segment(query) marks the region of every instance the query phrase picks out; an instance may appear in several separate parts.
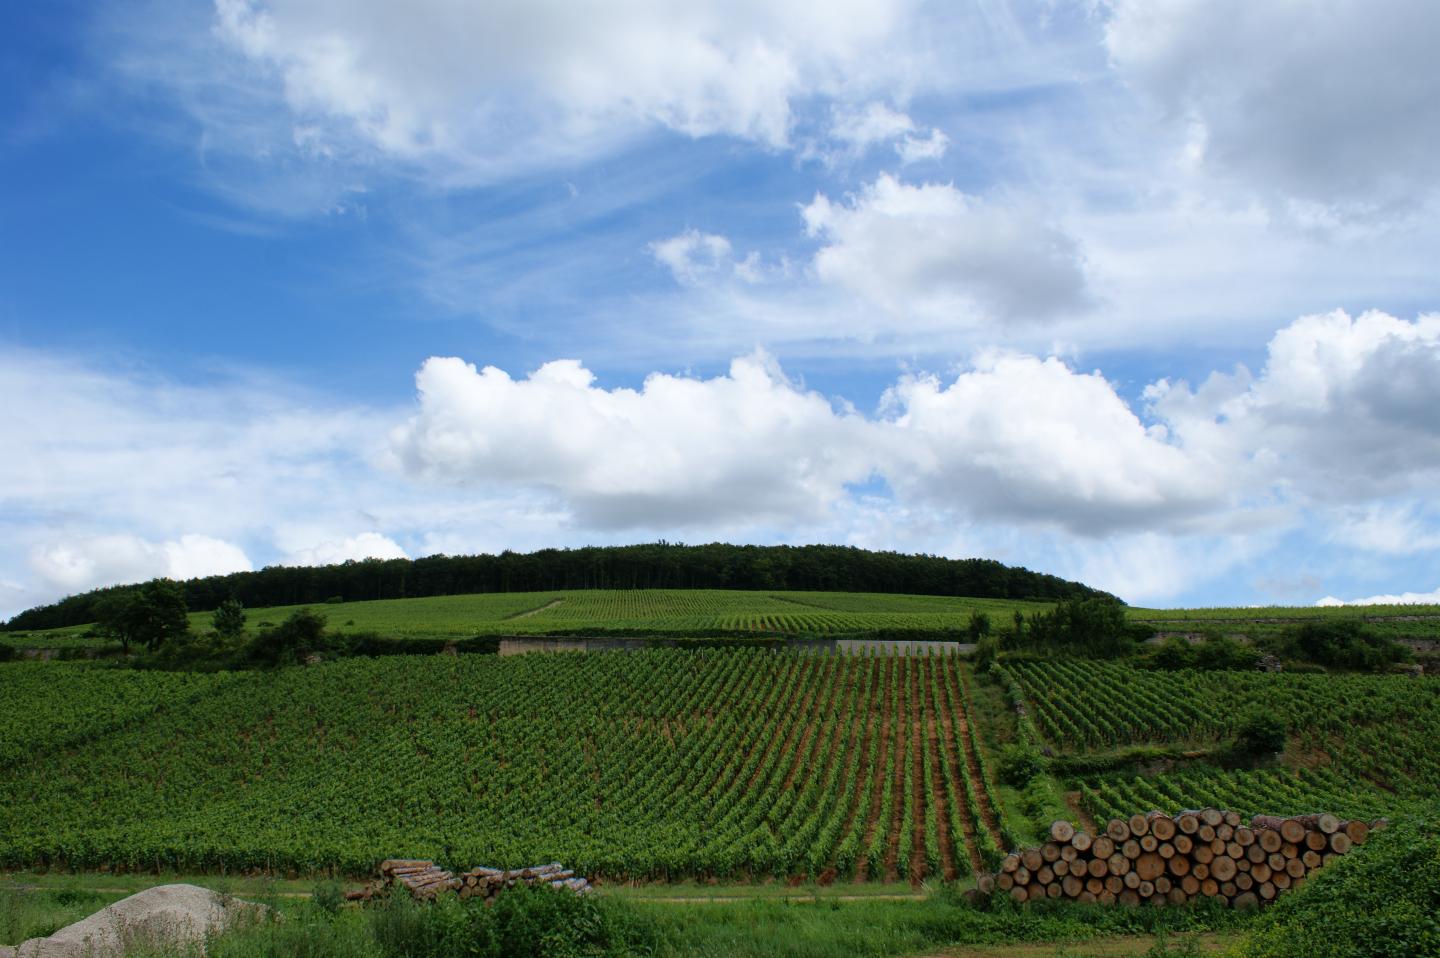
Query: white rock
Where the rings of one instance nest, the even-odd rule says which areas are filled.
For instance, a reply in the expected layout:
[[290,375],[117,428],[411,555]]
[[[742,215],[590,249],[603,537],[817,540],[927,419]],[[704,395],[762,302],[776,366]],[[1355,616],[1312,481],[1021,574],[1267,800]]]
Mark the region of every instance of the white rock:
[[45,938],[31,939],[21,944],[9,955],[0,949],[0,958],[91,958],[122,955],[135,944],[182,946],[201,943],[207,935],[220,932],[245,916],[259,915],[265,907],[229,898],[211,890],[188,884],[174,884],[153,887],[124,899]]

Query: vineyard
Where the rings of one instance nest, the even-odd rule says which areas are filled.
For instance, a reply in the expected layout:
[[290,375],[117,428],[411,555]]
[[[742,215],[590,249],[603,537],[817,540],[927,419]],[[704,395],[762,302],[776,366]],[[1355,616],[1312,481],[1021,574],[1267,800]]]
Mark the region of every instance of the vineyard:
[[1247,712],[1260,706],[1283,720],[1290,731],[1289,765],[1267,769],[1221,770],[1202,766],[1146,776],[1129,774],[1094,777],[1079,783],[1083,805],[1090,816],[1104,819],[1153,808],[1168,810],[1205,805],[1233,808],[1245,814],[1299,814],[1321,808],[1343,816],[1376,817],[1410,800],[1432,796],[1440,786],[1440,758],[1431,745],[1440,735],[1440,684],[1432,679],[1377,675],[1273,674],[1228,672],[1153,672],[1124,665],[1072,661],[1013,662],[997,670],[1011,698],[1026,708],[1021,722],[1059,754],[1097,752],[1139,744],[1215,745],[1223,741]]
[[961,667],[955,657],[814,656],[741,650],[516,657],[437,656],[347,660],[314,667],[200,679],[177,674],[138,674],[154,707],[119,708],[84,725],[58,725],[49,717],[55,702],[110,702],[107,683],[129,681],[135,672],[56,663],[0,667],[10,742],[0,782],[0,862],[9,867],[47,863],[92,867],[370,872],[381,859],[396,856],[514,866],[558,859],[588,875],[635,878],[808,876],[828,880],[915,880],[964,874],[997,861],[1003,842],[991,787],[975,774],[980,763],[963,702]]
[[[1378,675],[1163,672],[1071,659],[1007,661],[979,677],[957,656],[813,655],[738,647],[514,657],[429,655],[346,659],[275,671],[199,674],[143,671],[79,662],[17,662],[0,665],[0,865],[367,874],[386,857],[429,859],[447,866],[483,862],[507,869],[553,860],[603,879],[876,882],[963,878],[993,868],[1045,824],[1068,789],[1077,823],[1207,806],[1255,816],[1324,812],[1373,821],[1440,787],[1440,687],[1433,679]],[[1090,760],[1140,745],[1182,746],[1195,752],[1187,763],[1050,780],[1046,795],[1000,785],[998,749],[1014,735],[1062,760]],[[1284,763],[1224,770],[1207,763],[1246,712],[1258,706],[1283,718],[1292,732]],[[703,594],[617,593],[606,607],[615,618],[659,607],[676,616],[715,612]],[[507,604],[512,622],[595,613],[562,594]],[[926,615],[913,609],[859,613],[840,608],[816,615]]]
[[[926,596],[843,593],[655,589],[506,593],[324,604],[311,607],[326,615],[330,628],[343,632],[371,632],[403,638],[467,638],[473,636],[632,631],[637,634],[706,634],[837,635],[893,630],[952,633],[966,631],[973,613],[984,613],[997,622],[1008,622],[1018,610],[1025,614],[1050,608],[1049,603]],[[19,646],[62,648],[95,643],[85,626],[31,633],[4,633],[0,641]],[[302,606],[248,609],[247,627],[251,631],[279,623]],[[191,630],[200,634],[210,627],[210,613],[191,613]]]

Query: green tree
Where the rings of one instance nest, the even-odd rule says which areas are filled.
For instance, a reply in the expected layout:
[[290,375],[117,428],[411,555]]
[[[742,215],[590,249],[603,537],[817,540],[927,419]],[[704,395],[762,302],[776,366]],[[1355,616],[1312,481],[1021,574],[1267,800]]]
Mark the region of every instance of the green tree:
[[232,598],[224,601],[217,608],[212,617],[212,627],[219,636],[229,639],[237,638],[243,632],[246,621],[246,617],[244,609],[240,602]]
[[153,651],[173,639],[178,639],[188,633],[187,608],[180,585],[170,579],[156,579],[135,588],[109,594],[96,604],[96,627],[102,633],[120,642],[127,655],[133,642]]
[[991,622],[989,616],[983,612],[976,611],[971,613],[968,628],[971,641],[977,643],[990,634],[991,630]]
[[1257,709],[1248,713],[1243,719],[1237,731],[1234,747],[1235,751],[1243,756],[1255,757],[1272,756],[1284,750],[1287,740],[1288,731],[1284,721],[1271,712],[1261,709]]

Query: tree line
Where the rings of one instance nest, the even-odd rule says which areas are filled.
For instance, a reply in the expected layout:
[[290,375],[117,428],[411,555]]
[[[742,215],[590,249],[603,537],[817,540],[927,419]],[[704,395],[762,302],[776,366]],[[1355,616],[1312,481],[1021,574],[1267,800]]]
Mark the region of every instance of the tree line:
[[[842,545],[762,546],[716,543],[693,546],[663,542],[649,544],[455,556],[438,555],[419,559],[365,560],[322,566],[271,566],[260,570],[191,579],[179,584],[190,611],[211,611],[230,598],[249,608],[317,603],[500,592],[656,588],[871,592],[1058,601],[1075,597],[1109,596],[1080,583],[986,559],[951,559],[930,555],[871,551]],[[84,593],[19,613],[2,627],[6,631],[50,629],[95,622],[97,604],[113,593],[134,586],[116,586]]]

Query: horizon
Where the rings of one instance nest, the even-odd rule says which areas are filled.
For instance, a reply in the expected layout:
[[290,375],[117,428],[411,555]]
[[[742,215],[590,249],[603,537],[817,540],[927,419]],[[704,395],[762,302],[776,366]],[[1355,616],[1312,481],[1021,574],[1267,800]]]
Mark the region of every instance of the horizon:
[[0,534],[0,618],[89,589],[161,576],[183,579],[275,566],[671,541],[838,546],[1004,562],[1103,589],[1142,609],[1440,601],[1440,232],[1438,8],[1412,0],[1332,5],[1017,1],[951,7],[899,0],[853,7],[636,3],[600,13],[557,4],[333,3],[328,0],[24,4],[0,11],[0,130],[5,188],[0,208]]

